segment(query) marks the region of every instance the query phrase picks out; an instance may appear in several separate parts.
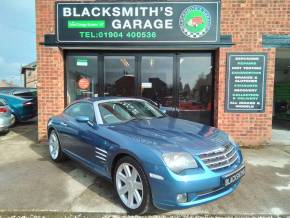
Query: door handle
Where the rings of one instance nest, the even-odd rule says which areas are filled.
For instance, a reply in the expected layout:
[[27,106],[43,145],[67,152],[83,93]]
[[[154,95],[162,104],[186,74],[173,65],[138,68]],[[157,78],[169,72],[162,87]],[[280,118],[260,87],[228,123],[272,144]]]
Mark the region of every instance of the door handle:
[[67,127],[68,125],[68,124],[64,122],[60,122],[60,125]]

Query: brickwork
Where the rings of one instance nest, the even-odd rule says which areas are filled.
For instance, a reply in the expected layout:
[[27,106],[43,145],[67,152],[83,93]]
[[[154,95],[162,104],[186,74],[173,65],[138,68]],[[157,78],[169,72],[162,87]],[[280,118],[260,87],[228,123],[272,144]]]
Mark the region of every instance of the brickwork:
[[[215,104],[215,126],[216,126],[232,134],[235,139],[245,145],[255,146],[270,140],[271,136],[273,91],[275,66],[275,49],[262,49],[262,34],[290,34],[290,0],[222,0],[222,5],[221,34],[228,34],[232,35],[235,46],[228,48],[224,48],[218,49],[216,57]],[[40,140],[46,139],[46,125],[49,117],[62,111],[65,103],[64,88],[64,60],[62,51],[58,48],[46,47],[40,44],[44,41],[44,34],[54,33],[54,6],[55,0],[36,0],[37,50],[39,110],[39,120],[38,131]],[[227,52],[268,52],[268,64],[266,104],[266,109],[265,113],[254,113],[250,114],[232,113],[224,113],[225,86],[226,64],[226,56]]]
[[[262,34],[290,34],[290,1],[286,0],[227,0],[223,0],[221,14],[222,14],[221,25],[221,30],[222,34],[228,34],[232,35],[235,46],[228,48],[221,48],[218,52],[217,65],[216,96],[215,125],[220,128],[232,134],[233,137],[244,145],[255,146],[271,140],[272,130],[273,91],[275,71],[275,49],[262,49]],[[226,62],[226,56],[227,52],[268,52],[268,69],[266,91],[266,109],[265,113],[242,114],[242,113],[224,113]]]

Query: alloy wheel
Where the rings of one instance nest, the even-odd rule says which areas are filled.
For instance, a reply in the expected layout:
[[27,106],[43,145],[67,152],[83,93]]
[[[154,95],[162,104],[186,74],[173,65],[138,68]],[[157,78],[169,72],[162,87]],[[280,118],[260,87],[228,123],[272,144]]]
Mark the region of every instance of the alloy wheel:
[[140,176],[138,172],[135,168],[135,167],[128,163],[122,163],[118,168],[116,174],[116,186],[118,194],[123,203],[130,209],[134,209],[138,208],[141,204],[143,200],[143,196],[144,194],[142,181]]
[[55,131],[51,132],[49,139],[49,148],[50,154],[53,160],[56,160],[58,156],[59,152],[59,144],[58,139],[55,132],[53,132]]

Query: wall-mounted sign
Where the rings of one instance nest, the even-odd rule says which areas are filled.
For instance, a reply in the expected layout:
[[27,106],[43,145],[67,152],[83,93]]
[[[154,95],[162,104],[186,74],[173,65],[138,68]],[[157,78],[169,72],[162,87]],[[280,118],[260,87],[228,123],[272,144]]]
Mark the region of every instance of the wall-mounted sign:
[[88,60],[86,59],[78,58],[76,64],[77,66],[86,67],[88,66]]
[[152,83],[148,82],[143,82],[141,85],[142,88],[147,89],[152,88]]
[[81,78],[78,82],[78,84],[79,88],[85,90],[89,88],[90,84],[90,80],[86,78]]
[[267,69],[267,53],[229,53],[227,56],[227,72],[225,110],[227,112],[236,112],[257,113],[265,111],[265,101]]
[[165,42],[194,43],[218,43],[220,39],[220,0],[214,0],[207,2],[128,2],[118,3],[112,2],[100,3],[96,2],[90,3],[74,3],[56,2],[56,33],[58,42],[77,42],[81,43],[90,42],[106,43],[119,42],[156,42],[160,43]]

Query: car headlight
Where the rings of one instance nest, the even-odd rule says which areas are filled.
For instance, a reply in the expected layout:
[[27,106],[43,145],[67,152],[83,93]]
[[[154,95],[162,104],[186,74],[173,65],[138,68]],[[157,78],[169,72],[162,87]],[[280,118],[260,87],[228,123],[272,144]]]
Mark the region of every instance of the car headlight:
[[198,166],[195,160],[192,156],[191,154],[183,152],[169,152],[171,153],[166,153],[162,155],[164,161],[168,168],[172,171],[176,173],[179,173],[186,169],[189,169],[198,168]]

